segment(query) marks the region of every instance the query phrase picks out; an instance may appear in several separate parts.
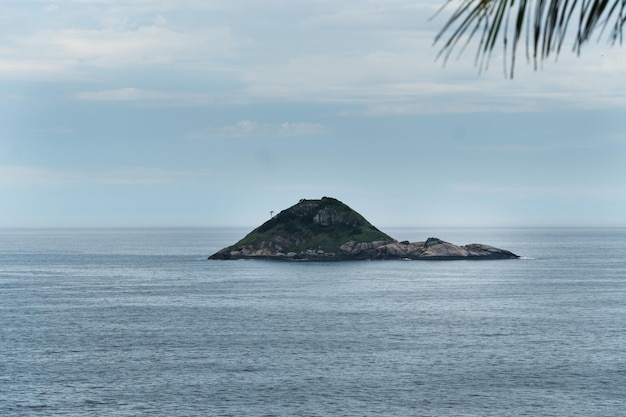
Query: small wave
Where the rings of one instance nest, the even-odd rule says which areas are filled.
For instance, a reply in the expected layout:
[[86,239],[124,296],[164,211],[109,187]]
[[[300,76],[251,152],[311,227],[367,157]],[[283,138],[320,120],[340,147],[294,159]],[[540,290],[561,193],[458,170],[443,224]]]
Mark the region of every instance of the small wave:
[[46,404],[17,404],[15,408],[19,409],[38,410],[49,408],[50,406]]
[[107,402],[96,400],[87,399],[83,402],[87,405],[104,405],[108,404]]

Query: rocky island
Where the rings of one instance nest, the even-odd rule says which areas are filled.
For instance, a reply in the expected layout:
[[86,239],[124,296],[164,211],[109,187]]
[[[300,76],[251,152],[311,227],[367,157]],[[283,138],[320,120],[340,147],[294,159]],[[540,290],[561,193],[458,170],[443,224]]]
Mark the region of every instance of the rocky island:
[[284,210],[254,230],[234,245],[225,248],[210,256],[211,260],[259,259],[326,261],[401,259],[422,260],[497,259],[516,259],[520,257],[509,251],[482,244],[473,244],[458,246],[432,237],[423,242],[398,241],[379,230],[358,213],[337,199],[327,197],[317,200],[300,200],[296,205]]

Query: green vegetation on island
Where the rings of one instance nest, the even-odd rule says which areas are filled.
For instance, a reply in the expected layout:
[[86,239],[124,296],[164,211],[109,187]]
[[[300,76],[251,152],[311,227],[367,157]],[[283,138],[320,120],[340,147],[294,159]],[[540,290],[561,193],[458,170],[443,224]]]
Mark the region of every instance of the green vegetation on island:
[[368,222],[365,218],[345,204],[334,198],[324,197],[318,200],[309,200],[303,199],[295,205],[282,211],[254,230],[232,247],[257,246],[269,242],[280,251],[294,252],[298,253],[310,249],[336,253],[343,244],[349,241],[359,243],[377,241],[394,241],[394,239],[381,231]]

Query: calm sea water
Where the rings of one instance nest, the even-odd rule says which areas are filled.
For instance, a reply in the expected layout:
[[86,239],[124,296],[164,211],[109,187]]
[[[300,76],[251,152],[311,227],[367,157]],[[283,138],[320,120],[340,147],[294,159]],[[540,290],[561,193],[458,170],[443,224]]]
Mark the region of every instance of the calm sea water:
[[626,416],[626,229],[504,229],[384,230],[399,239],[422,240],[432,235],[459,244],[481,242],[513,250],[525,259],[497,261],[393,261],[330,263],[278,263],[266,261],[206,261],[207,255],[240,239],[247,229],[148,229],[140,230],[0,230],[0,415],[5,416],[502,416]]

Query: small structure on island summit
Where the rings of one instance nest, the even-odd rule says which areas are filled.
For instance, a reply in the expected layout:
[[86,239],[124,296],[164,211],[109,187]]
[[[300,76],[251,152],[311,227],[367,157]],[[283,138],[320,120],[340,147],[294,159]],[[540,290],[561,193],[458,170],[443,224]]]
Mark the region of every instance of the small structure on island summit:
[[216,260],[258,259],[326,261],[402,259],[425,260],[496,259],[516,259],[520,257],[509,251],[482,244],[473,244],[458,246],[432,237],[423,242],[399,242],[376,228],[358,213],[337,199],[327,197],[317,200],[301,200],[295,205],[282,211],[254,230],[234,245],[225,248],[212,255],[207,259]]

